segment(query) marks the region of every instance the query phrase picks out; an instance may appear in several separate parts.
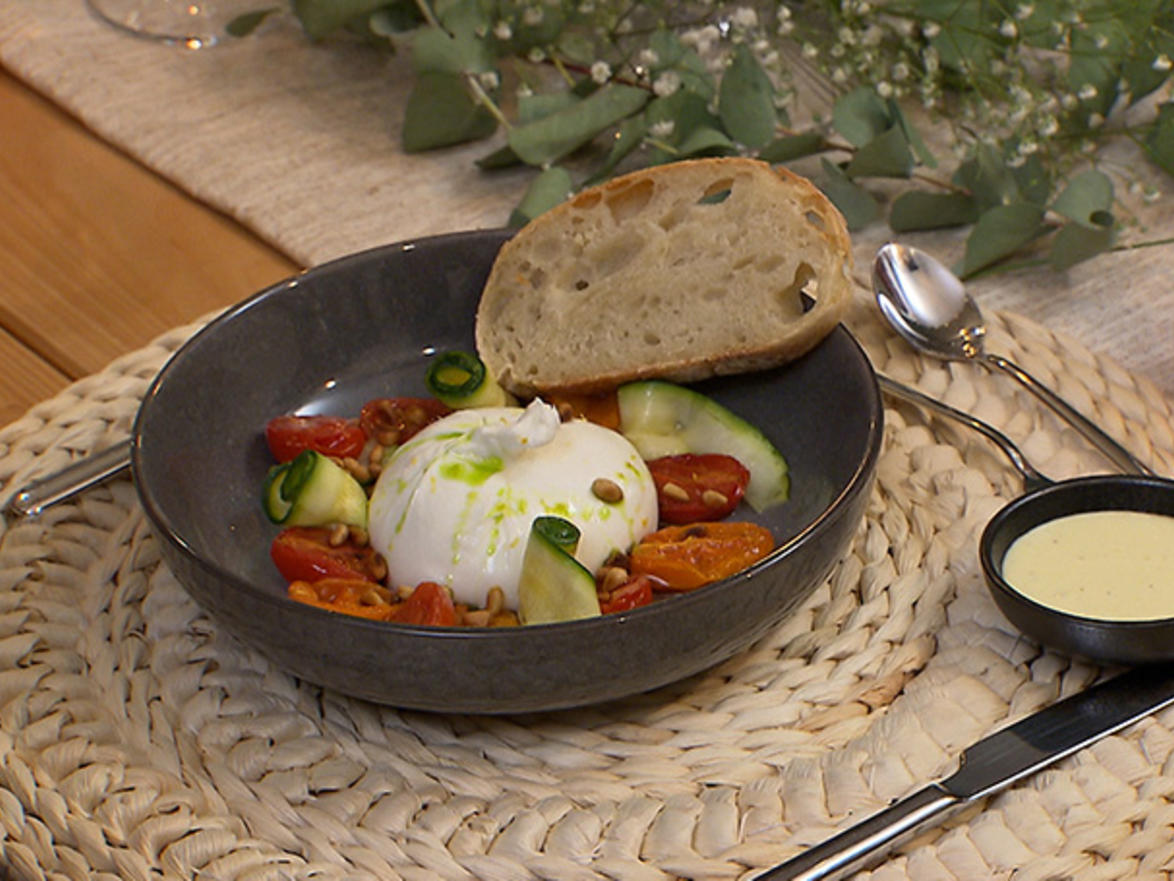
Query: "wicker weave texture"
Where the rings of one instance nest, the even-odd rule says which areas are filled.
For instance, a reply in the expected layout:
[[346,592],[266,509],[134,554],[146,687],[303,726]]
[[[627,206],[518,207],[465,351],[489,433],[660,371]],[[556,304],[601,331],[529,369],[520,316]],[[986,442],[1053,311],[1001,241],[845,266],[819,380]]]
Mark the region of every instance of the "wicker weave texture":
[[[650,694],[583,710],[510,718],[431,715],[373,706],[299,683],[220,631],[163,566],[129,481],[116,481],[28,521],[8,525],[0,543],[0,848],[17,879],[492,879],[745,879],[953,768],[963,747],[1000,726],[1087,685],[1104,672],[1040,649],[1010,628],[986,593],[976,559],[977,534],[988,517],[1020,489],[1017,475],[986,440],[902,406],[888,408],[885,444],[871,505],[850,552],[800,612],[751,649],[709,672]],[[917,840],[873,873],[879,879],[1165,878],[1174,864],[1174,714],[1167,711],[1106,740]],[[178,330],[41,405],[0,434],[0,480],[5,498],[33,477],[125,435],[150,377],[199,324]],[[1174,424],[1163,396],[1113,363],[1024,319],[998,314],[991,319],[990,349],[1017,359],[1164,473],[1174,464]],[[849,323],[879,369],[1004,428],[1044,472],[1056,478],[1107,469],[1094,452],[1007,380],[970,365],[925,362],[890,334],[861,298]]]

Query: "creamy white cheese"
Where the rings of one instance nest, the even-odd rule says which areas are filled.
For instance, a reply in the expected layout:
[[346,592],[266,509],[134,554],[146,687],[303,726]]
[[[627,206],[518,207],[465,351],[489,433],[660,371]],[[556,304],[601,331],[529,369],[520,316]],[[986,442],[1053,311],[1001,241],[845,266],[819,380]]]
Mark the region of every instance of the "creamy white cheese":
[[1174,618],[1174,517],[1138,511],[1108,510],[1081,513],[1057,518],[1035,527],[1013,542],[1004,557],[1003,579],[1021,593],[1043,605],[1083,617],[1117,621]]
[[[640,454],[621,434],[585,421],[560,422],[556,409],[539,400],[525,408],[484,408],[460,410],[430,425],[393,453],[380,476],[370,501],[369,530],[373,547],[385,557],[394,585],[413,585],[429,579],[450,586],[457,601],[482,606],[490,587],[502,587],[508,607],[517,608],[517,587],[523,553],[532,521],[545,513],[564,517],[577,525],[582,533],[576,559],[594,572],[613,550],[628,550],[633,543],[656,528],[658,515],[655,485]],[[623,500],[610,504],[593,495],[591,484],[600,477],[613,481],[622,489]]]

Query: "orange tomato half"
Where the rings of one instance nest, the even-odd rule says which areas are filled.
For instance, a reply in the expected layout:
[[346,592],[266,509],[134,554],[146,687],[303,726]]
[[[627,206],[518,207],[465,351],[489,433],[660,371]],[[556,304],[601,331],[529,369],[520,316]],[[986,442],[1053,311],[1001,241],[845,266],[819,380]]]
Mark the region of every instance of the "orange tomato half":
[[774,538],[768,529],[749,522],[709,522],[666,527],[647,536],[636,545],[630,555],[630,570],[633,575],[647,575],[661,582],[660,589],[678,591],[691,590],[733,575],[766,556],[774,547]]

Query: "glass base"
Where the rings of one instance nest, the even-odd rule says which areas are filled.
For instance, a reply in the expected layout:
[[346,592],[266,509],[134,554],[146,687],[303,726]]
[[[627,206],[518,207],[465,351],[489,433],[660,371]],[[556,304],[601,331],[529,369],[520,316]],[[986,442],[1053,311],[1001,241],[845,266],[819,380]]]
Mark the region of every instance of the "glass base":
[[227,26],[236,16],[258,9],[262,4],[257,0],[170,0],[86,0],[87,5],[94,14],[107,23],[134,36],[188,49],[201,49],[217,45],[228,38]]

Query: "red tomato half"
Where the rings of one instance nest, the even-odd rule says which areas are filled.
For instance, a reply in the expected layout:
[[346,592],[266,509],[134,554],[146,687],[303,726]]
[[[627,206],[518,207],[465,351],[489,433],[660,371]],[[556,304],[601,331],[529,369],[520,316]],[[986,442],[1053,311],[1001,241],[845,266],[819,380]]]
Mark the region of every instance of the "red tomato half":
[[388,620],[407,624],[441,626],[454,626],[456,622],[456,613],[451,594],[442,586],[434,582],[421,582],[404,602],[394,606]]
[[722,519],[736,508],[743,496],[750,477],[749,471],[735,458],[721,454],[695,454],[687,453],[650,460],[647,464],[657,488],[660,520],[665,523],[681,524]]
[[600,607],[603,614],[615,613],[625,611],[651,603],[653,598],[653,584],[651,578],[641,575],[632,578],[612,591],[607,597],[601,597]]
[[313,582],[326,578],[354,579],[359,578],[374,582],[378,581],[383,567],[375,551],[369,546],[359,546],[349,541],[333,548],[329,543],[330,530],[323,527],[290,527],[279,533],[271,544],[270,553],[272,560],[287,582],[300,581]]
[[324,455],[341,458],[358,457],[363,450],[367,437],[357,421],[331,416],[300,416],[286,415],[271,419],[266,426],[266,439],[271,453],[278,462],[289,462],[306,449],[311,449]]
[[451,409],[437,399],[414,397],[372,399],[361,408],[360,424],[367,435],[386,447],[403,443],[428,424],[450,413]]

